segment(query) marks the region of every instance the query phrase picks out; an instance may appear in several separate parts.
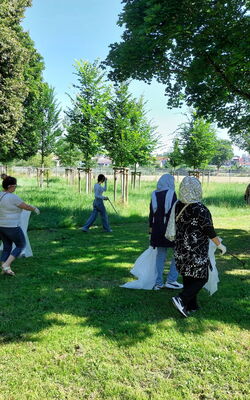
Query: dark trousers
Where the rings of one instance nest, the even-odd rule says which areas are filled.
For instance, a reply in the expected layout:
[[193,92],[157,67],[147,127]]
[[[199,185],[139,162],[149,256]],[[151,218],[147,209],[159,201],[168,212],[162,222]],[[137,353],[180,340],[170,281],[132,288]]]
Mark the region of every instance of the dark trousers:
[[185,307],[187,311],[193,310],[197,310],[198,308],[197,299],[197,295],[198,293],[202,288],[205,284],[207,282],[208,278],[195,278],[183,275],[183,289],[179,296],[182,300]]
[[[19,227],[0,227],[0,239],[2,240],[3,244],[3,249],[1,257],[1,261],[5,262],[8,259],[9,255],[13,255],[14,257],[18,257],[24,248],[25,248],[26,242],[24,234],[21,228]],[[12,250],[13,243],[14,243],[16,247]]]

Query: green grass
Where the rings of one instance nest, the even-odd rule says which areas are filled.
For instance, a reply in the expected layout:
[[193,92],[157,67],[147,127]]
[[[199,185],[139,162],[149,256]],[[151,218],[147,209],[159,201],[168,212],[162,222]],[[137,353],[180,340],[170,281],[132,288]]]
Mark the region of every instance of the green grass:
[[181,317],[171,304],[172,291],[166,290],[158,292],[122,289],[118,286],[131,278],[129,271],[134,261],[148,245],[147,228],[148,203],[154,183],[143,184],[141,191],[131,192],[129,205],[115,204],[120,214],[116,216],[108,206],[113,234],[103,233],[99,223],[86,235],[76,228],[81,226],[91,210],[92,196],[79,195],[76,189],[66,185],[56,178],[49,189],[40,190],[23,180],[17,192],[24,200],[38,206],[42,212],[40,216],[32,215],[29,235],[34,254],[33,258],[17,260],[14,267],[16,278],[0,276],[0,400],[58,399],[135,400],[246,400],[250,397],[249,384],[249,253],[249,224],[250,208],[245,207],[242,197],[245,185],[216,184],[204,185],[204,199],[213,214],[215,227],[230,251],[246,262],[244,267],[228,254],[217,257],[217,264],[220,274],[219,290],[211,298],[204,289],[200,295],[201,310],[187,319]]

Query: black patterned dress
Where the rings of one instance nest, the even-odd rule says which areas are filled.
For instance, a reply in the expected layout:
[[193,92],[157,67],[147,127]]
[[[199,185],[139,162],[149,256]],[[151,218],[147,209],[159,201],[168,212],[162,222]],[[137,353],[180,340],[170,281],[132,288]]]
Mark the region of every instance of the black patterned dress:
[[[212,218],[210,213],[206,206],[199,202],[188,205],[181,215],[176,224],[175,256],[176,266],[179,272],[183,275],[189,277],[207,279],[208,277],[208,268],[211,268],[211,264],[208,256],[209,242],[209,238],[214,238],[216,235],[213,226]],[[179,201],[176,205],[176,217],[185,205]]]

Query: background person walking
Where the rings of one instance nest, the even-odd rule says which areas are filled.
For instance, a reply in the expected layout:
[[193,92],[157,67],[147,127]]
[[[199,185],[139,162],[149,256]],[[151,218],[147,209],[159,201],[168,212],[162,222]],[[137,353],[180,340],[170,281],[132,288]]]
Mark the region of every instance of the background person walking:
[[[90,216],[87,221],[82,228],[81,228],[83,232],[87,232],[88,231],[90,226],[94,224],[99,212],[102,220],[103,229],[107,232],[112,232],[112,229],[111,229],[109,224],[108,217],[105,206],[103,201],[108,200],[108,197],[102,195],[102,193],[106,191],[107,189],[107,179],[103,174],[99,174],[101,175],[98,175],[98,181],[94,186],[94,190],[95,198],[93,204],[93,210]],[[100,186],[103,184],[104,182],[104,186]]]

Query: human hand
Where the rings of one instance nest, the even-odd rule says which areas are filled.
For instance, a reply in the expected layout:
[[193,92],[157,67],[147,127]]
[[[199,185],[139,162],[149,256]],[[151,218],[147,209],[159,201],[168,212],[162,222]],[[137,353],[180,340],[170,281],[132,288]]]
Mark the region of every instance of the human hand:
[[223,255],[225,254],[227,250],[226,246],[221,243],[219,243],[221,244],[216,247],[221,251],[222,256]]
[[38,216],[40,214],[40,210],[36,207],[35,207],[34,211]]
[[106,197],[103,197],[103,200],[108,200],[110,198]]

